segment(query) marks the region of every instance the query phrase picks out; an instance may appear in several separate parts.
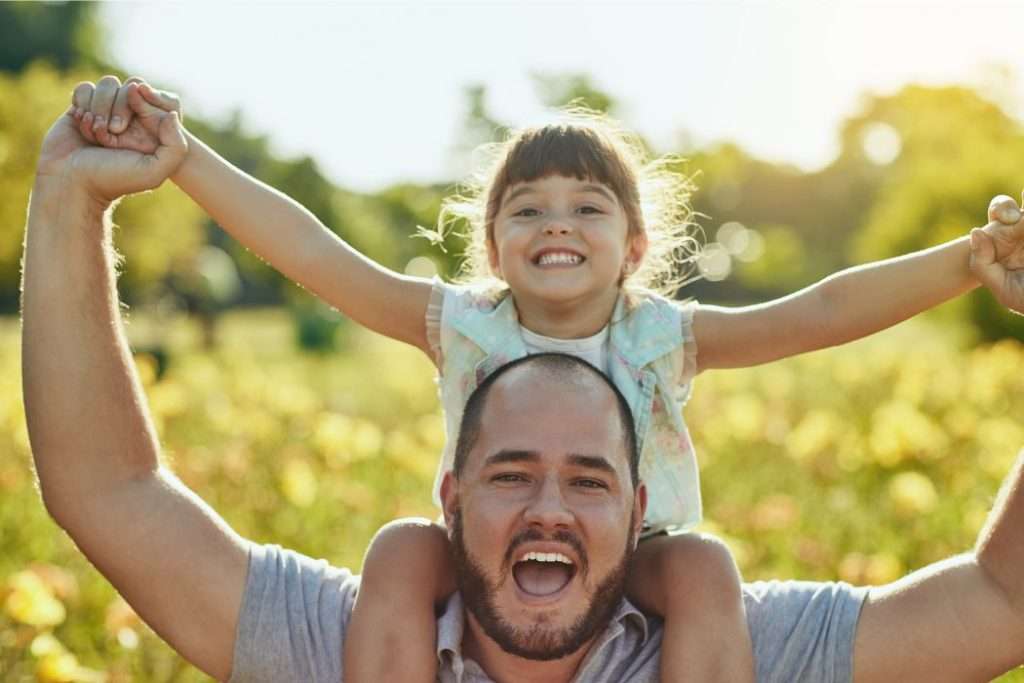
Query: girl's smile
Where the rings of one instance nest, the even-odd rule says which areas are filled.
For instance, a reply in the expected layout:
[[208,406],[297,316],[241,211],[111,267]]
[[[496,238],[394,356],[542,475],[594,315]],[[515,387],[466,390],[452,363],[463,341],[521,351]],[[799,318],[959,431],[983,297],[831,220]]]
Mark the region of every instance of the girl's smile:
[[609,187],[588,179],[551,175],[512,186],[495,220],[493,238],[487,246],[492,269],[509,285],[523,325],[536,332],[562,338],[587,336],[596,333],[607,323],[615,304],[626,261],[639,261],[640,255],[629,235],[628,221],[619,201]]

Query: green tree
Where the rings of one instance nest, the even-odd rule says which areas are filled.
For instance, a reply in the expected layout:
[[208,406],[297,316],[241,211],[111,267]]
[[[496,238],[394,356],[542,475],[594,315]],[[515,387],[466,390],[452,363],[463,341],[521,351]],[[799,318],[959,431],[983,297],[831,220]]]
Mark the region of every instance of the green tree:
[[[87,75],[70,73],[62,76],[53,66],[38,63],[15,75],[0,74],[0,310],[10,312],[17,310],[19,267],[26,205],[34,177],[37,152],[43,136],[56,115],[68,107],[72,86]],[[122,283],[122,293],[129,302],[137,300],[145,287],[173,269],[175,263],[196,251],[202,245],[200,214],[191,202],[168,183],[158,191],[125,200],[115,214],[115,221],[122,227],[115,242],[127,258]]]
[[538,98],[545,105],[551,107],[560,107],[572,104],[581,105],[593,110],[614,115],[618,106],[617,100],[610,94],[596,86],[589,75],[581,73],[564,73],[548,74],[536,72],[531,75]]
[[97,16],[98,4],[90,2],[0,2],[0,71],[19,72],[32,62],[41,59],[48,60],[64,72],[73,67],[97,67],[104,63],[102,55],[103,36]]
[[[848,121],[842,132],[844,157],[851,159],[870,157],[872,135],[887,137],[899,152],[882,170],[883,181],[858,233],[850,243],[851,252],[856,259],[875,259],[899,254],[963,235],[973,226],[985,224],[987,203],[995,194],[1014,193],[1020,186],[1020,160],[1024,154],[1024,127],[994,103],[967,87],[931,88],[911,85],[894,95],[869,99],[862,114]],[[1024,318],[1009,316],[983,291],[969,298],[970,317],[987,337],[1024,336]]]

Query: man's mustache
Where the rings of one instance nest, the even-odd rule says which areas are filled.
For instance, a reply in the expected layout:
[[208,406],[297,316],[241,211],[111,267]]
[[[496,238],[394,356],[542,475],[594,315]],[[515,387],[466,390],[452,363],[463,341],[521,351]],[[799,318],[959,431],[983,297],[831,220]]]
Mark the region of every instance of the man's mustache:
[[528,542],[547,541],[564,543],[572,547],[579,559],[579,565],[578,570],[582,576],[586,576],[589,566],[587,554],[582,542],[577,535],[567,529],[560,529],[550,535],[546,535],[538,529],[530,527],[522,531],[512,538],[503,560],[503,572],[507,574],[513,565],[515,553],[518,547]]

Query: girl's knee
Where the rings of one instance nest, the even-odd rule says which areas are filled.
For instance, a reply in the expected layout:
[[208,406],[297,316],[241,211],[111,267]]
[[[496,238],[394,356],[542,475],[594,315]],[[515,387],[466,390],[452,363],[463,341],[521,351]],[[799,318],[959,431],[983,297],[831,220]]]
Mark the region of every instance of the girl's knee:
[[695,591],[701,592],[720,600],[724,598],[736,599],[741,596],[741,577],[733,555],[726,544],[716,537],[704,534],[689,533],[657,540],[662,544],[658,554],[662,556],[658,563],[662,565],[661,574],[674,589],[685,593],[692,599]]
[[363,574],[395,574],[415,568],[423,568],[431,566],[444,566],[448,564],[449,544],[446,529],[424,518],[403,518],[385,524],[375,535],[365,555],[363,566]]

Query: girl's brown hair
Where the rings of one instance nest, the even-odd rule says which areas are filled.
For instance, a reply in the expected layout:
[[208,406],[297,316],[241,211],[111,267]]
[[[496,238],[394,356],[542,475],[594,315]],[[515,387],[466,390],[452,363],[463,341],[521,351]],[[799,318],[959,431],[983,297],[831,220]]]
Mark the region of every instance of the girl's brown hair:
[[490,270],[487,245],[493,240],[494,223],[508,188],[552,174],[598,181],[611,189],[622,205],[628,221],[629,236],[646,235],[648,246],[644,259],[629,272],[621,284],[626,287],[647,289],[670,295],[687,280],[699,247],[689,202],[694,187],[689,177],[673,169],[680,161],[668,156],[650,160],[640,139],[604,114],[577,107],[561,110],[555,123],[513,131],[504,142],[485,145],[476,150],[486,158],[479,171],[454,195],[444,200],[436,229],[425,233],[435,242],[454,230],[463,230],[468,244],[459,279],[464,282],[485,283],[498,290],[508,287]]

